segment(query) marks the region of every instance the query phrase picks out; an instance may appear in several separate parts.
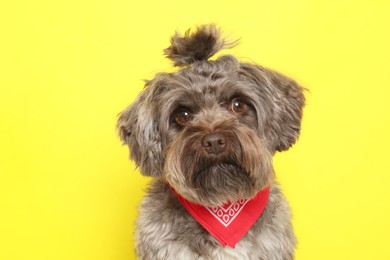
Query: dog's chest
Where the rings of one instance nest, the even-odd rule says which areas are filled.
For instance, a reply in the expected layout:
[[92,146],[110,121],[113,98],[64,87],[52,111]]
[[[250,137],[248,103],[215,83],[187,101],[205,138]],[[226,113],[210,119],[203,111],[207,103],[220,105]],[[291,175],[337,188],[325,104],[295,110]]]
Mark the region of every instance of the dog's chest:
[[[166,184],[160,185],[155,183],[144,198],[140,206],[140,215],[137,221],[136,230],[136,238],[137,254],[140,259],[238,259],[291,259],[295,243],[289,220],[289,215],[285,207],[285,203],[280,204],[279,209],[266,210],[263,215],[248,232],[246,236],[237,243],[234,249],[228,246],[222,247],[184,208],[166,186]],[[271,194],[270,201],[271,208],[277,198]]]
[[246,246],[247,242],[246,244],[245,242],[238,245],[233,249],[229,247],[225,247],[225,248],[221,247],[217,247],[213,249],[211,253],[212,255],[212,259],[217,259],[221,260],[226,259],[252,259],[253,254],[253,250],[252,253],[252,257],[251,254],[251,248],[250,246]]

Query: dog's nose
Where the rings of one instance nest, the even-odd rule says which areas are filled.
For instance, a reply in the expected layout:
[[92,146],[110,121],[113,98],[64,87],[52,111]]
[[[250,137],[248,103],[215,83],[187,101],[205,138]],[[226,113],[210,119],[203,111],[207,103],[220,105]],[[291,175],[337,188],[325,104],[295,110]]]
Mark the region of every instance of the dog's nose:
[[215,134],[209,134],[203,137],[202,142],[202,144],[205,149],[208,153],[216,154],[220,153],[224,149],[226,141],[224,135],[217,133],[213,133]]

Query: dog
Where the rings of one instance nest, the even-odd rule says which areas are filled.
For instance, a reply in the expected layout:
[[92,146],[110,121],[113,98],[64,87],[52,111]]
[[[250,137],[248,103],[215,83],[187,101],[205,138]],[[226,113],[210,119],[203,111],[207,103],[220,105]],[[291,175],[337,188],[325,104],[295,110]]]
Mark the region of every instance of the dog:
[[[274,152],[288,150],[296,141],[300,132],[303,108],[305,103],[304,88],[293,80],[279,73],[255,64],[241,62],[232,55],[223,55],[213,60],[209,59],[220,50],[233,47],[237,42],[224,39],[219,28],[213,24],[198,26],[195,31],[188,30],[184,35],[177,32],[171,37],[171,46],[164,50],[166,57],[172,60],[178,71],[167,73],[159,73],[151,80],[146,81],[145,87],[132,104],[118,115],[117,129],[120,138],[130,149],[130,157],[136,164],[142,174],[153,179],[140,205],[135,231],[136,254],[139,259],[276,259],[293,259],[296,243],[291,220],[290,208],[275,178],[272,162]],[[230,231],[230,223],[235,227]]]

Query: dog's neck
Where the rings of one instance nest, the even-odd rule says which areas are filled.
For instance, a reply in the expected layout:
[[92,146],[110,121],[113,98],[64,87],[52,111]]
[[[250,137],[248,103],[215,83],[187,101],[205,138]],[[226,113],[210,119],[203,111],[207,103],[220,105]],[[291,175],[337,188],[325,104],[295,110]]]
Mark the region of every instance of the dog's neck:
[[258,192],[254,198],[246,199],[242,199],[235,202],[230,202],[222,206],[214,207],[207,207],[188,201],[175,191],[168,183],[171,190],[186,209],[194,218],[198,222],[214,237],[224,246],[228,245],[232,248],[234,248],[236,244],[248,231],[259,218],[264,210],[268,201],[270,190],[270,186]]

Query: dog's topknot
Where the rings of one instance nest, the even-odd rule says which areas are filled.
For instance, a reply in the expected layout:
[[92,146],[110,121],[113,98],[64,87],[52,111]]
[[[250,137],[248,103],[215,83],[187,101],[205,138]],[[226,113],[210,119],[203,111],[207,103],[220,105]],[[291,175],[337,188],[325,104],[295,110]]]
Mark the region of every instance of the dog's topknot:
[[238,41],[229,42],[225,42],[227,41],[221,37],[221,30],[213,24],[203,25],[197,28],[196,32],[192,32],[188,29],[184,35],[184,36],[177,32],[171,37],[171,46],[163,50],[166,56],[174,62],[174,66],[186,66],[191,64],[199,60],[206,60],[215,54],[215,53],[224,48],[230,48],[234,46]]

